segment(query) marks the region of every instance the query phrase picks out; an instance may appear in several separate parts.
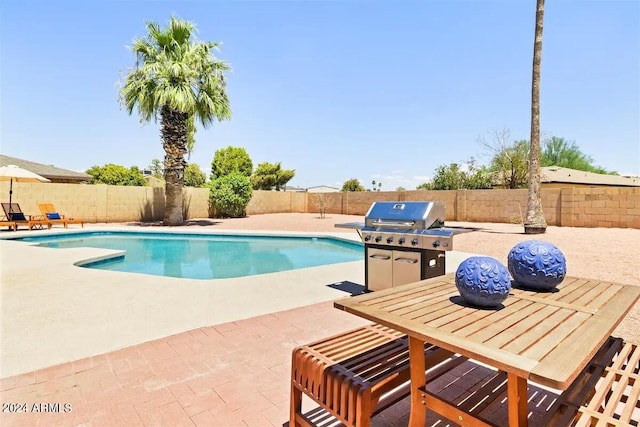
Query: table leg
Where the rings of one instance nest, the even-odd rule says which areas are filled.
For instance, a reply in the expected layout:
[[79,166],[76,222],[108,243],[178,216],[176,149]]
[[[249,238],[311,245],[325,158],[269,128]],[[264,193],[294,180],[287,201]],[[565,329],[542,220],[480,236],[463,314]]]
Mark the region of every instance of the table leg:
[[528,404],[527,383],[527,379],[518,376],[512,373],[508,373],[508,394],[507,398],[509,422],[509,427],[528,427]]
[[409,426],[418,427],[424,427],[426,420],[426,415],[427,409],[425,403],[425,397],[419,388],[424,388],[426,385],[424,347],[425,343],[420,339],[409,337],[410,374],[411,382],[411,408],[409,422]]

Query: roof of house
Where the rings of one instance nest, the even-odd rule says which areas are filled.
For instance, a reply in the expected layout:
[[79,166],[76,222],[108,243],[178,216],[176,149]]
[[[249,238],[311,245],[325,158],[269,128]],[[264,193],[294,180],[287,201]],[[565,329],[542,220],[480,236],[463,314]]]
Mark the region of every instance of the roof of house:
[[601,174],[577,170],[554,166],[540,167],[541,175],[541,183],[566,183],[590,185],[630,186],[640,186],[640,177],[625,176]]
[[15,165],[28,170],[51,180],[61,180],[78,181],[78,182],[91,180],[92,176],[88,174],[60,168],[53,165],[46,165],[4,155],[0,155],[0,166]]
[[325,185],[320,185],[316,186],[308,187],[307,190],[312,189],[323,188],[330,189],[334,190],[339,191],[339,188],[331,186]]

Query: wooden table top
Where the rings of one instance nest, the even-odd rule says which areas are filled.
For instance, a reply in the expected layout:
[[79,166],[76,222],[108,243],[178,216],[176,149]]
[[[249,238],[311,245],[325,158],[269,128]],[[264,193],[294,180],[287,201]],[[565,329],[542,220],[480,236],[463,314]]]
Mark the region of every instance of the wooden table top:
[[335,307],[395,329],[425,341],[544,385],[560,389],[567,388],[640,297],[640,287],[584,278],[566,277],[555,292],[535,292],[513,288],[500,309],[479,309],[465,304],[456,288],[453,273],[444,276],[335,301]]

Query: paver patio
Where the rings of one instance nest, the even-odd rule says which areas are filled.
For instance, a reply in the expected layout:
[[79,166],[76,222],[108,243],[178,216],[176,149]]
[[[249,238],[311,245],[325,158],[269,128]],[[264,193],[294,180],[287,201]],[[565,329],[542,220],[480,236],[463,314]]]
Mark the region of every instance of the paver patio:
[[[289,400],[290,354],[293,346],[352,327],[362,325],[366,321],[333,309],[331,302],[309,306],[194,330],[94,357],[88,358],[1,380],[3,402],[28,403],[30,412],[34,403],[60,404],[61,413],[2,413],[1,425],[47,425],[74,426],[78,425],[131,426],[281,426],[288,420]],[[72,411],[64,413],[64,404],[71,404]]]
[[[289,422],[290,358],[292,347],[367,323],[362,319],[337,310],[330,301],[239,321],[201,328],[108,353],[67,363],[1,380],[3,403],[27,404],[25,412],[3,413],[0,422],[2,426],[208,426],[234,427],[283,426]],[[372,427],[405,426],[408,420],[409,403],[407,398],[373,418]],[[467,388],[492,375],[489,369],[475,369],[447,392],[465,395]],[[529,392],[533,408],[532,421],[543,417],[552,395],[541,389]],[[430,413],[428,425],[447,426],[457,425]],[[491,421],[506,421],[503,401]],[[316,406],[305,398],[303,411],[311,410]],[[458,379],[454,376],[445,377],[441,380],[449,383]]]

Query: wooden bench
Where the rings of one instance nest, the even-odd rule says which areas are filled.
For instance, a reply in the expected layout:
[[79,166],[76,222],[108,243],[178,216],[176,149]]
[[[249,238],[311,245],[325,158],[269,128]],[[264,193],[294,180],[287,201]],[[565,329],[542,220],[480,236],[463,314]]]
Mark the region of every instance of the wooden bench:
[[[529,383],[528,387],[530,415],[529,420],[530,426],[564,427],[589,427],[593,426],[610,427],[640,427],[640,347],[638,343],[626,342],[619,338],[610,337],[569,387],[559,395],[555,392],[540,388],[534,383]],[[450,384],[445,384],[440,388],[436,381],[431,392],[447,395],[459,410],[473,415],[490,425],[508,425],[508,420],[495,415],[504,413],[506,408],[498,409],[507,396],[506,373],[497,371],[491,373],[488,368],[489,373],[475,388],[464,391],[460,390],[460,396],[455,395],[456,390],[450,390]],[[471,372],[466,365],[476,363],[470,361],[453,370],[449,373],[461,380]],[[547,405],[550,400],[553,404]]]
[[[325,425],[333,418],[348,426],[369,426],[371,417],[407,396],[410,392],[407,338],[404,334],[380,325],[373,324],[295,348],[292,357],[291,411],[289,427],[302,426]],[[640,427],[640,344],[610,337],[568,389],[559,396],[537,390],[537,399],[557,398],[533,424],[543,426],[566,427],[604,426],[609,427]],[[506,397],[506,375],[502,372],[496,372],[470,395],[466,394],[460,398],[460,407],[492,424],[483,414],[494,412],[496,404]],[[429,382],[436,384],[443,374],[449,372],[462,378],[468,369],[463,364],[467,359],[452,354],[435,346],[425,345],[425,356]],[[321,407],[302,414],[302,397],[304,393]],[[446,382],[445,389],[450,385]]]
[[[295,348],[292,354],[291,401],[289,426],[312,426],[326,421],[327,417],[334,417],[346,426],[369,427],[371,417],[410,394],[409,379],[410,381],[408,339],[403,333],[378,324],[372,324]],[[432,345],[425,345],[425,359],[430,382],[467,359]],[[302,414],[302,399],[303,393],[319,404],[321,408]]]
[[550,410],[551,417],[547,425],[552,426],[640,426],[640,344],[632,342],[626,342],[619,338],[610,337],[592,359],[587,366],[567,390],[563,392],[559,399]]

